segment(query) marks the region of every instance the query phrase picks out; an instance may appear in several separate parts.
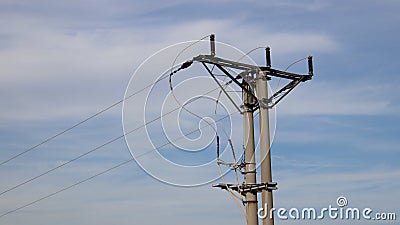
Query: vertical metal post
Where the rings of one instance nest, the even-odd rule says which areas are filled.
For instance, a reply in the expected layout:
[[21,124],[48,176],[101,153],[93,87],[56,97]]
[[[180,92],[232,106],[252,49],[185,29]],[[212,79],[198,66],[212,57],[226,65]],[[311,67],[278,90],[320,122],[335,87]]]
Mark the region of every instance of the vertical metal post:
[[308,61],[309,75],[311,75],[312,77],[313,73],[313,67],[312,56],[308,56]]
[[[256,177],[255,148],[254,143],[254,130],[253,109],[255,105],[255,99],[249,94],[245,91],[243,91],[244,117],[244,134],[245,156],[245,184],[253,185],[252,184],[257,184]],[[246,205],[247,225],[258,225],[258,218],[257,211],[258,213],[257,197],[257,193],[247,192],[245,196],[246,198]],[[244,83],[244,85],[247,89],[251,91],[251,90],[248,84]]]
[[210,36],[210,44],[211,52],[211,56],[215,56],[215,36],[216,35],[212,34]]
[[[268,99],[268,91],[267,78],[266,74],[260,71],[256,75],[256,87],[257,97],[259,101],[259,112],[260,134],[260,149],[261,171],[261,183],[272,182],[271,162],[270,145],[269,117],[269,112],[268,105],[266,101],[264,101]],[[262,219],[263,225],[274,225],[274,220],[273,215],[270,215],[270,210],[273,206],[273,201],[272,190],[262,190],[262,205],[264,212],[267,216]]]
[[270,51],[270,47],[266,47],[265,51],[266,49],[266,65],[269,69],[271,66],[271,60]]

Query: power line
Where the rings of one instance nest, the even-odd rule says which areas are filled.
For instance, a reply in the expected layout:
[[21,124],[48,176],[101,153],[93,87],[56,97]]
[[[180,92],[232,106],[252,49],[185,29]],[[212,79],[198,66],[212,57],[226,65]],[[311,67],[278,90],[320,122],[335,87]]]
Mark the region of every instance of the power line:
[[[0,219],[1,218],[7,215],[15,212],[32,205],[51,197],[56,195],[62,192],[72,188],[83,183],[93,179],[99,176],[109,172],[122,166],[134,160],[133,158],[128,160],[127,160],[116,165],[103,171],[75,183],[71,185],[49,194],[31,202],[14,209],[6,212],[6,213],[0,215]],[[176,141],[196,132],[199,130],[208,126],[210,126],[210,124],[208,124],[203,126],[185,134],[182,136],[175,139],[171,141],[167,141],[167,142],[159,146],[145,152],[135,157],[135,159],[142,157],[152,152],[160,149],[170,144],[174,141]],[[214,122],[218,122],[238,112],[235,111],[234,112],[223,117]],[[125,134],[126,135],[129,133]]]
[[[146,123],[139,126],[133,129],[128,132],[123,134],[108,141],[94,148],[89,151],[82,154],[59,165],[38,175],[31,178],[2,192],[0,192],[0,196],[1,196],[15,189],[33,181],[52,172],[73,162],[79,160],[79,159],[104,147],[122,138],[126,135],[128,135],[139,130],[140,129],[158,120],[165,116],[166,116],[180,109],[182,107],[180,106],[162,115],[151,120]],[[217,87],[203,94],[206,95],[218,89],[218,87]],[[186,103],[187,104],[188,104],[198,99],[198,98],[195,99]]]
[[[47,138],[35,145],[1,162],[0,161],[0,166],[1,166],[31,151],[36,149],[42,145],[58,137],[75,128],[92,119],[105,112],[118,105],[124,101],[136,95],[150,87],[165,79],[169,77],[171,80],[171,74],[175,73],[178,71],[173,71],[173,68],[175,68],[175,64],[178,57],[185,51],[190,47],[194,45],[208,37],[211,35],[207,35],[192,43],[179,52],[175,58],[172,65],[170,70],[171,72],[170,74],[166,74],[162,77],[156,81],[135,92],[127,97],[118,101],[103,109],[95,113],[83,120],[65,129],[60,132],[53,135]],[[249,54],[248,52],[246,55]],[[183,63],[184,64],[188,62]]]
[[[33,181],[60,168],[80,159],[81,158],[102,148],[122,138],[127,134],[128,134],[132,133],[157,120],[162,117],[159,117],[152,120],[147,123],[140,126],[132,130],[125,134],[121,135],[102,144],[94,148],[89,151],[82,154],[64,163],[38,175],[27,180],[0,193],[0,196],[4,195],[4,194],[13,190],[17,188]],[[175,109],[163,115],[164,116],[169,114],[178,109]]]
[[73,184],[67,187],[61,189],[57,191],[45,196],[38,199],[29,203],[7,212],[1,215],[0,214],[0,218],[1,218],[7,215],[15,212],[44,200],[62,192],[72,188],[78,185],[88,181],[97,177],[108,172],[124,165],[134,160],[132,159],[130,159],[108,169],[94,175],[90,177]]
[[[173,140],[169,140],[165,143],[160,146],[151,149],[129,160],[120,163],[112,167],[73,184],[51,193],[27,204],[26,204],[0,215],[0,218],[15,212],[44,200],[81,184],[122,166],[128,163],[149,153],[157,150],[191,134],[201,129],[201,127],[193,131],[183,135]],[[127,99],[143,91],[162,80],[168,77],[164,73],[164,77],[162,77],[158,80],[140,90],[125,98],[100,111],[80,122],[79,122],[71,127],[46,139],[40,143],[16,155],[7,160],[0,163],[2,165],[28,152],[69,131],[102,113],[114,107],[122,102]],[[152,122],[153,122],[166,115],[165,114],[155,119],[136,128],[93,149],[79,156],[48,171],[14,187],[4,192],[0,193],[1,195],[16,188],[21,186],[47,174],[70,163],[79,159],[101,148],[118,140],[126,135],[130,134]],[[167,113],[167,114],[171,113],[176,110],[182,108],[187,111],[191,114],[201,119],[201,117],[194,113],[188,110],[181,104],[177,101],[179,105],[181,106]],[[235,113],[235,112],[225,116],[215,121],[217,122]],[[225,187],[230,191],[230,187],[224,180]],[[171,72],[170,76],[170,80],[171,92],[172,90],[171,77],[173,73]],[[206,121],[208,125],[204,126],[203,127],[212,126],[212,124]],[[237,181],[237,189],[239,190],[240,187]],[[194,61],[188,61],[181,65],[189,62],[190,64]],[[176,100],[174,93],[172,91],[172,94]],[[215,65],[219,66],[218,61]],[[224,177],[221,172],[221,177],[224,178]],[[256,86],[260,85],[257,82]],[[215,46],[214,48],[214,55],[215,53]],[[261,105],[259,109],[261,112]],[[268,148],[269,146],[269,139],[268,141]],[[218,67],[222,70],[221,66]],[[253,147],[253,153],[254,151],[254,145]],[[247,221],[245,217],[246,225]],[[220,88],[224,88],[222,86]],[[219,88],[213,89],[215,90]],[[197,99],[193,100],[196,101]]]
[[25,154],[52,140],[75,128],[92,119],[105,112],[118,105],[124,101],[138,94],[154,85],[163,80],[167,78],[168,78],[169,74],[165,75],[156,81],[133,93],[127,97],[118,101],[103,109],[95,113],[83,120],[79,122],[68,128],[67,128],[60,132],[55,134],[56,135],[51,136],[39,143],[13,156],[6,160],[1,162],[0,165],[1,166]]
[[43,141],[29,148],[24,151],[19,153],[4,161],[0,163],[0,166],[5,164],[11,161],[16,158],[21,156],[29,152],[46,143],[67,132],[84,123],[95,117],[108,110],[123,102],[123,100],[121,100],[100,111],[77,123],[70,127],[54,135],[49,137]]
[[56,170],[85,156],[101,148],[118,140],[124,136],[125,135],[121,135],[121,136],[115,138],[83,154],[79,155],[79,156],[68,161],[45,172],[40,174],[21,183],[0,193],[0,197],[1,196],[15,189],[33,181],[51,172]]

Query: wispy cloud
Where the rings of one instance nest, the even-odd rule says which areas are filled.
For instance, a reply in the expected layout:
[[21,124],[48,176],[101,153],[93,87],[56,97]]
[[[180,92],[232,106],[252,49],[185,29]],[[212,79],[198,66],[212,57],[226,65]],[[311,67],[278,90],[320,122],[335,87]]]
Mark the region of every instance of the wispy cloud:
[[[397,3],[342,1],[337,5],[323,1],[250,1],[244,7],[242,2],[214,1],[191,2],[183,1],[59,1],[42,0],[33,2],[15,1],[2,1],[0,8],[0,50],[1,156],[2,160],[60,129],[71,121],[79,120],[121,99],[132,73],[145,59],[158,50],[181,41],[194,40],[215,32],[218,41],[223,41],[245,52],[259,46],[271,45],[274,66],[290,64],[291,60],[315,54],[316,75],[312,81],[300,85],[279,104],[277,139],[274,145],[274,174],[280,189],[276,193],[276,205],[292,206],[326,205],[332,203],[339,194],[347,196],[351,203],[395,210],[399,171],[395,161],[398,157],[398,142],[395,136],[398,132],[398,89],[393,78],[398,70],[394,57],[397,53],[393,43],[399,35],[395,26],[398,22]],[[183,189],[162,184],[146,174],[135,163],[128,166],[114,171],[20,211],[0,219],[5,224],[76,224],[145,223],[151,218],[152,224],[204,224],[210,221],[220,224],[237,223],[243,219],[227,193],[207,186]],[[3,189],[60,164],[122,133],[120,121],[121,109],[119,105],[106,115],[63,137],[0,168]],[[113,145],[86,157],[19,189],[0,197],[0,211],[4,212],[85,178],[131,157],[122,139]],[[194,182],[219,173],[213,163],[202,171],[183,170],[159,162],[160,156],[152,154],[145,161],[157,175],[176,182]],[[138,154],[151,149],[144,128],[130,136]],[[135,102],[147,96],[139,95],[131,99],[130,129],[143,124],[143,114],[135,109]],[[237,115],[233,131],[235,150],[241,151],[241,120]],[[167,55],[157,61],[157,69],[163,71],[170,66],[174,56]],[[182,122],[183,129],[198,128],[198,122],[186,116]],[[257,62],[264,62],[263,50],[249,54]],[[319,151],[322,145],[336,150],[337,155]],[[176,91],[183,95],[198,86],[192,85]],[[145,77],[135,81],[138,89],[149,81]],[[148,108],[152,116],[158,113],[159,107],[153,105]],[[163,140],[160,130],[152,134],[157,141]],[[157,99],[157,89],[152,104],[162,104],[164,99]],[[203,112],[205,105],[195,105],[191,109]],[[299,151],[311,155],[309,160],[299,156]],[[343,68],[338,67],[347,59],[351,62]],[[179,60],[185,60],[193,55],[183,54]],[[217,54],[225,54],[223,48],[217,48]],[[179,85],[180,79],[174,79],[174,84]],[[177,121],[167,120],[166,126]],[[296,152],[288,151],[295,145]],[[214,110],[214,102],[208,109]],[[370,65],[372,57],[376,64]]]
[[373,85],[360,81],[355,80],[350,83],[327,82],[311,81],[310,84],[301,85],[290,95],[284,101],[284,103],[279,105],[278,114],[285,115],[382,115],[395,114],[399,111],[396,105],[396,99],[387,90],[396,88],[390,84],[381,84],[377,83]]

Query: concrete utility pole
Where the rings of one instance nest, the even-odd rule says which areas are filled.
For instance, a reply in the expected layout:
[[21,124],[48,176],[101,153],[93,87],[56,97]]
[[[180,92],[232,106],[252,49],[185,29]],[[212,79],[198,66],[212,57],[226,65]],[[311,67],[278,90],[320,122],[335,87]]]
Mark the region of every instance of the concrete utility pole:
[[[270,142],[269,113],[269,111],[267,102],[268,98],[268,92],[267,77],[263,71],[259,71],[256,76],[256,83],[257,97],[259,100],[259,115],[260,137],[260,146],[261,172],[261,183],[272,182],[271,159]],[[270,210],[273,206],[272,190],[262,190],[262,204],[263,210],[265,215],[268,215],[261,219],[263,220],[263,225],[273,225],[274,223],[273,215],[269,215]]]
[[[257,194],[261,192],[263,212],[266,216],[262,218],[263,225],[274,225],[274,220],[273,215],[269,215],[270,210],[273,206],[273,200],[272,191],[277,189],[277,183],[272,181],[270,141],[269,118],[269,111],[300,83],[310,80],[313,75],[312,57],[308,56],[308,74],[299,74],[273,69],[271,67],[270,47],[266,47],[266,66],[258,66],[229,60],[216,57],[215,46],[215,35],[210,35],[211,55],[201,55],[194,57],[191,61],[201,62],[210,74],[222,89],[223,87],[214,76],[214,69],[210,69],[208,65],[214,67],[231,79],[231,82],[239,86],[243,92],[243,109],[242,113],[244,118],[244,138],[245,144],[244,159],[243,163],[234,162],[225,164],[241,170],[245,177],[243,184],[216,184],[212,187],[218,187],[222,189],[236,191],[244,197],[243,203],[246,205],[246,225],[258,225],[258,213]],[[253,112],[258,109],[259,111],[260,137],[259,144],[260,156],[261,182],[257,184],[256,171],[256,165],[254,139],[254,127]],[[291,81],[270,96],[268,94],[268,81],[275,77]],[[241,71],[233,75],[225,68],[229,68],[232,71]],[[225,90],[223,90],[224,94],[235,104]],[[236,104],[237,109],[241,110]]]
[[[244,154],[245,158],[245,185],[256,185],[256,162],[255,157],[254,134],[254,130],[253,109],[255,105],[256,101],[251,95],[244,91],[243,94],[243,101],[244,133],[244,142],[245,150]],[[247,192],[245,195],[247,222],[248,225],[258,225],[258,217],[257,213],[258,209],[257,200],[257,193]],[[245,82],[244,85],[248,91],[252,91],[248,85]]]

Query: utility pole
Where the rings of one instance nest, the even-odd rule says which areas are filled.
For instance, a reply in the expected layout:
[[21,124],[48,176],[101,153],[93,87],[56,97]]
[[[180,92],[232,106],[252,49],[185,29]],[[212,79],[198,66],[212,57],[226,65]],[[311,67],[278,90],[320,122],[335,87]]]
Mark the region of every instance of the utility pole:
[[[261,172],[261,183],[272,182],[271,159],[270,142],[269,113],[268,105],[265,103],[268,98],[268,91],[267,78],[264,72],[258,71],[256,78],[256,84],[257,96],[260,101],[259,110],[259,116],[260,138],[260,146]],[[274,225],[273,215],[269,214],[270,210],[273,206],[272,190],[262,190],[262,205],[264,214],[268,215],[262,218],[264,225]]]
[[[245,185],[256,185],[256,162],[255,157],[254,134],[254,126],[253,111],[256,101],[252,96],[245,91],[243,91],[243,106],[244,128],[244,142],[245,150],[244,154],[245,158],[245,169],[244,173],[245,179]],[[246,213],[247,217],[246,219],[248,225],[258,225],[258,217],[257,213],[258,209],[257,200],[257,193],[249,192],[245,192]],[[252,91],[247,83],[243,82],[245,87],[248,91]]]
[[[308,74],[298,74],[271,68],[270,48],[266,47],[266,66],[260,66],[243,63],[216,57],[215,39],[215,35],[210,35],[210,41],[211,55],[201,55],[194,57],[191,61],[196,61],[202,63],[210,75],[211,75],[221,88],[223,87],[215,77],[213,70],[208,66],[216,67],[234,83],[240,87],[243,93],[243,102],[241,114],[243,114],[244,122],[244,162],[240,164],[237,162],[225,164],[241,170],[245,177],[243,184],[214,184],[213,187],[217,187],[222,189],[236,191],[244,197],[243,203],[246,205],[246,225],[258,225],[258,210],[257,195],[261,192],[262,206],[262,213],[267,216],[262,217],[262,225],[274,225],[274,220],[273,215],[270,215],[270,209],[273,208],[273,198],[272,191],[277,189],[277,183],[272,180],[270,141],[269,118],[269,110],[277,104],[291,91],[300,83],[311,80],[313,73],[312,57],[308,56]],[[258,109],[259,111],[259,121],[260,131],[259,140],[261,179],[260,183],[257,182],[256,171],[256,165],[254,139],[254,122],[253,113]],[[268,94],[268,83],[266,83],[274,77],[291,81],[270,96]],[[231,102],[235,105],[237,109],[240,109],[225,90],[223,91]],[[232,71],[240,71],[234,75],[225,68],[229,68]]]
[[[272,182],[271,155],[270,142],[269,112],[268,103],[268,86],[267,82],[268,78],[264,72],[258,71],[256,78],[256,83],[257,97],[259,100],[259,116],[260,138],[260,149],[261,171],[261,182],[263,183]],[[273,215],[269,214],[270,210],[269,209],[273,207],[273,201],[272,190],[262,190],[262,205],[264,213],[268,216],[262,217],[263,225],[273,225],[274,223]],[[266,49],[266,65],[270,70],[271,66],[270,49],[268,46]]]

